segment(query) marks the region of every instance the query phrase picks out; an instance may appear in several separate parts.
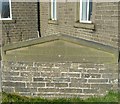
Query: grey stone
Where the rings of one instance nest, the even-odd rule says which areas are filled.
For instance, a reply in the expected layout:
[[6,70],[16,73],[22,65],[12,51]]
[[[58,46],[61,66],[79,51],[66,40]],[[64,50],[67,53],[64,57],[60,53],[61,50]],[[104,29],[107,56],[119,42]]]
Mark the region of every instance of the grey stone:
[[13,87],[19,87],[17,88],[21,87],[25,87],[25,83],[21,82],[2,82],[2,86]]
[[45,79],[43,78],[33,78],[34,81],[43,81]]

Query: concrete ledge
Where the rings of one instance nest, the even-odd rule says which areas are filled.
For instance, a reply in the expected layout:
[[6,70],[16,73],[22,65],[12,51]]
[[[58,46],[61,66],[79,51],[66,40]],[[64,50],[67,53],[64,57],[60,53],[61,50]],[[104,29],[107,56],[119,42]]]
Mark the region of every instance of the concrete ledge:
[[99,43],[87,40],[75,37],[68,35],[64,35],[63,33],[62,37],[59,37],[63,40],[68,41],[78,44],[79,44],[93,48],[104,51],[115,54],[118,58],[118,48],[113,47]]
[[3,20],[2,23],[4,24],[15,23],[18,21],[14,20]]
[[54,40],[58,40],[58,36],[53,35],[51,36],[50,36],[38,38],[31,40],[23,41],[16,43],[6,44],[8,45],[3,46],[3,50],[4,52],[7,51],[16,49],[29,46],[43,43],[48,42]]
[[93,30],[95,29],[95,25],[91,23],[84,23],[76,22],[74,25],[75,28],[81,28]]
[[58,25],[58,21],[56,20],[48,20],[48,24],[53,24]]
[[3,46],[3,51],[5,52],[7,51],[16,49],[25,47],[34,45],[38,44],[42,44],[43,43],[52,41],[57,40],[62,40],[70,42],[77,44],[79,44],[85,46],[86,46],[100,50],[114,54],[117,58],[118,56],[118,49],[113,47],[98,43],[92,41],[86,40],[79,38],[67,35],[62,34],[60,35],[52,35],[48,36],[35,39],[31,40],[24,41],[16,43],[14,43]]

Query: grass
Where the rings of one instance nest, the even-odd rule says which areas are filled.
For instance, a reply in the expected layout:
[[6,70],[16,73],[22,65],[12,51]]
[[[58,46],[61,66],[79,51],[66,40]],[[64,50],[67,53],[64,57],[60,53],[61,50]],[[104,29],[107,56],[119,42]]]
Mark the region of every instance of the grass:
[[93,97],[85,99],[84,100],[79,98],[70,98],[64,99],[66,98],[52,99],[46,99],[38,97],[35,98],[22,96],[15,94],[11,94],[3,92],[2,95],[2,101],[3,103],[1,104],[87,104],[85,103],[89,104],[93,103],[98,104],[104,104],[102,103],[109,104],[119,104],[117,103],[118,101],[118,95],[120,95],[116,92],[110,91],[106,96],[102,97]]

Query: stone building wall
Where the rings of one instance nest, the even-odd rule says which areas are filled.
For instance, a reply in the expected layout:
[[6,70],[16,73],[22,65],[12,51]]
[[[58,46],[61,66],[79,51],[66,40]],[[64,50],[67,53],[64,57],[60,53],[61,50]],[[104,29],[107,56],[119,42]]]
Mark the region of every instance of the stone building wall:
[[116,47],[118,46],[118,3],[116,2],[98,2],[95,4],[94,5],[94,16],[93,14],[94,20],[94,24],[92,25],[96,28],[89,29],[86,29],[87,26],[87,28],[91,25],[89,24],[83,24],[77,23],[78,26],[76,26],[76,21],[77,15],[76,11],[77,7],[77,3],[71,2],[57,2],[57,24],[55,21],[51,21],[50,18],[50,13],[49,8],[50,10],[49,2],[42,2],[40,5],[40,12],[41,32],[42,36],[46,36],[56,34],[64,34],[69,35],[87,40],[94,41],[102,44],[111,46]]
[[91,96],[103,95],[107,93],[110,90],[117,90],[118,88],[118,79],[117,64],[115,63],[108,64],[100,63],[95,63],[97,64],[91,63],[83,63],[75,62],[77,63],[71,62],[23,62],[19,62],[9,61],[3,63],[4,65],[4,69],[2,73],[2,90],[6,92],[18,93],[22,95],[34,96],[38,96],[50,98],[58,97],[56,98],[65,97],[78,97],[85,98]]
[[[12,20],[5,20],[7,21],[3,20],[2,23],[3,21],[2,26],[2,36],[3,40],[2,44],[4,45],[5,44],[16,42],[22,41],[25,40],[32,39],[38,37],[37,28],[38,28],[37,25],[38,27],[37,20],[38,22],[37,17],[37,4],[35,1],[34,3],[30,2],[13,2],[11,3],[12,9],[11,8],[12,12]],[[8,36],[7,34],[8,31]]]
[[[57,23],[53,21],[50,20],[50,3],[48,2],[41,2],[40,5],[40,28],[42,37],[55,34],[64,34],[69,35],[87,40],[94,41],[103,44],[115,47],[119,46],[118,45],[118,3],[116,2],[107,2],[101,3],[103,2],[97,2],[94,6],[94,13],[93,17],[94,19],[94,23],[93,25],[94,29],[86,29],[86,27],[89,27],[89,24],[83,24],[77,23],[78,26],[76,26],[76,18],[78,18],[77,15],[76,10],[79,9],[76,2],[57,2]],[[3,21],[3,30],[2,34],[3,38],[3,44],[6,44],[10,42],[17,42],[22,40],[26,40],[36,38],[38,37],[37,29],[38,27],[37,20],[38,22],[37,15],[37,3],[24,2],[17,3],[19,2],[12,2],[12,14],[13,20],[7,21]],[[10,31],[9,32],[9,36],[7,36],[7,32],[6,30]]]
[[[12,92],[18,93],[24,95],[36,96],[38,95],[42,97],[86,97],[96,95],[102,95],[108,93],[106,92],[113,89],[118,90],[118,63],[98,63],[94,62],[90,63],[74,62],[35,62],[28,62],[22,61],[20,62],[12,60],[3,62],[2,79],[2,91],[8,92]],[[51,21],[49,17],[49,3],[45,2],[40,2],[40,28],[42,37],[46,37],[50,35],[58,35],[63,34],[96,42],[117,48],[118,44],[118,3],[96,3],[96,7],[94,13],[94,24],[81,24],[76,22],[76,3],[57,3],[57,11],[58,21]],[[7,44],[10,42],[16,42],[36,38],[38,37],[37,28],[37,3],[12,3],[13,20],[9,21],[3,21],[3,44]],[[9,37],[7,36],[6,31],[6,26],[9,30]]]

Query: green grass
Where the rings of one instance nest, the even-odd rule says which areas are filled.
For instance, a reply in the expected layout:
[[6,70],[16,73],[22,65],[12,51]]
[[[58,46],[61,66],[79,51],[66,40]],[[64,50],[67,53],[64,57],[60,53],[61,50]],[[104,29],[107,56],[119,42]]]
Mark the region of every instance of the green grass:
[[2,101],[3,103],[1,104],[82,104],[86,103],[89,104],[93,103],[98,104],[104,104],[102,103],[109,104],[117,104],[118,100],[118,93],[116,92],[110,91],[106,96],[102,97],[93,97],[85,99],[84,100],[79,98],[70,98],[64,99],[66,98],[52,99],[46,99],[38,97],[34,98],[22,96],[15,94],[10,94],[3,92],[2,95]]

